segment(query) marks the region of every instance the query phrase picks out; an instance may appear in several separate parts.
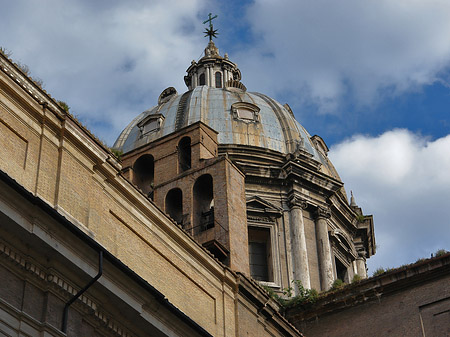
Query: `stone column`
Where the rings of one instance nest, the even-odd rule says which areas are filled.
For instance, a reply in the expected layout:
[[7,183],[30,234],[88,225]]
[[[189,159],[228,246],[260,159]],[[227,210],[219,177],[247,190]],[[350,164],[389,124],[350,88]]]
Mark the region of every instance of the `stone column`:
[[316,213],[316,219],[315,223],[316,227],[316,233],[317,247],[319,262],[321,285],[321,290],[325,291],[331,288],[334,280],[333,273],[333,266],[331,254],[331,250],[328,232],[328,228],[327,219],[331,218],[331,213],[329,209],[318,207]]
[[193,88],[196,88],[198,84],[198,74],[196,73],[194,73],[192,77]]
[[225,89],[226,85],[226,84],[228,80],[228,72],[227,68],[224,68],[223,71],[223,86]]
[[[293,266],[293,280],[300,280],[305,288],[310,289],[311,287],[310,281],[309,266],[307,252],[305,230],[303,216],[303,209],[306,209],[307,203],[303,200],[291,200],[290,218],[289,221],[290,225],[291,241],[291,246],[293,257],[292,256]],[[297,296],[298,289],[294,288]]]
[[357,274],[362,278],[364,279],[367,278],[366,260],[365,255],[365,251],[360,251],[358,252],[358,256],[356,259]]
[[214,87],[216,87],[215,84],[214,70],[214,66],[212,65],[210,65],[209,68],[210,69],[209,72],[210,79],[209,80],[209,84],[210,82],[209,86]]
[[210,69],[209,65],[206,65],[206,70],[205,83],[207,86],[211,86],[210,77]]

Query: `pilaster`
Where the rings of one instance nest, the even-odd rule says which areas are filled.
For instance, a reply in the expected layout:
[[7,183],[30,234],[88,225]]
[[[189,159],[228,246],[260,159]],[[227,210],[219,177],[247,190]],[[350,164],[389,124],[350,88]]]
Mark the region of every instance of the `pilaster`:
[[206,70],[205,83],[207,86],[211,86],[210,75],[210,69],[209,65],[207,65],[205,66]]

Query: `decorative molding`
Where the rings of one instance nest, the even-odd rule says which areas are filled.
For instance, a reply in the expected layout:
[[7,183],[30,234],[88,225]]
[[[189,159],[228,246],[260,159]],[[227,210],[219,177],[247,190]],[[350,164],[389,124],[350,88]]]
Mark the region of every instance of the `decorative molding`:
[[43,105],[45,104],[47,108],[58,115],[59,117],[64,118],[64,114],[61,107],[57,106],[52,99],[42,94],[43,90],[39,88],[31,79],[26,76],[22,74],[12,65],[12,60],[5,61],[4,57],[2,54],[0,57],[0,69],[27,92],[38,104]]
[[[177,92],[175,88],[173,87],[169,87],[165,89],[164,89],[160,95],[158,99],[158,105],[160,105],[167,102],[173,97],[177,95]],[[191,74],[190,76],[192,76]]]
[[[16,266],[33,276],[41,282],[52,285],[57,292],[64,294],[65,298],[76,295],[78,291],[62,277],[60,276],[58,272],[51,269],[44,268],[33,262],[22,254],[16,251],[2,242],[0,242],[0,255]],[[90,298],[84,294],[79,297],[78,303],[83,306],[86,312],[92,312],[99,324],[104,328],[114,335],[120,337],[136,337],[135,335],[129,332],[124,328],[115,322],[115,320],[104,312],[99,310],[99,305]]]
[[357,254],[357,259],[364,259],[362,260],[366,261],[367,252],[366,251],[364,248],[356,248]]
[[249,197],[246,201],[247,211],[248,213],[252,212],[253,213],[260,213],[258,214],[264,213],[264,215],[271,214],[271,217],[275,216],[276,217],[282,216],[281,215],[281,208],[272,204],[272,203],[257,195],[256,195]]
[[274,223],[275,221],[276,220],[272,217],[264,216],[252,216],[248,215],[247,217],[248,221],[260,223]]
[[323,218],[327,219],[331,218],[331,211],[329,207],[326,207],[318,206],[315,212],[315,215],[317,219]]
[[355,259],[348,256],[348,255],[343,252],[337,247],[333,244],[332,245],[332,256],[339,259],[339,260],[346,268],[350,268],[353,260]]
[[255,123],[260,121],[259,113],[261,109],[257,106],[251,103],[245,102],[237,102],[232,104],[231,109],[233,119],[241,121],[248,123]]
[[339,228],[335,228],[329,233],[330,235],[330,241],[335,247],[341,251],[345,251],[345,252],[350,254],[353,258],[354,260],[357,256],[357,251],[353,242],[351,238],[343,231]]
[[138,123],[137,126],[138,127],[140,131],[141,137],[150,133],[153,132],[159,131],[163,122],[165,118],[161,113],[157,113],[155,114],[151,114],[147,116]]
[[289,200],[289,206],[290,208],[299,207],[304,210],[308,208],[308,202],[305,200],[296,196],[292,196]]

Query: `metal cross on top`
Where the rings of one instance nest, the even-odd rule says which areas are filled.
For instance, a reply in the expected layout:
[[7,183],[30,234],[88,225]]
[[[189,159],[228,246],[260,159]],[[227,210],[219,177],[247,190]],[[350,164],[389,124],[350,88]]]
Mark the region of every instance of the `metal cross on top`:
[[212,41],[212,37],[217,38],[218,32],[217,34],[217,30],[214,30],[213,27],[212,20],[218,17],[218,15],[212,16],[212,15],[210,12],[208,16],[209,18],[203,22],[203,24],[207,24],[209,21],[209,28],[205,30],[205,37],[208,36],[209,36],[210,41]]

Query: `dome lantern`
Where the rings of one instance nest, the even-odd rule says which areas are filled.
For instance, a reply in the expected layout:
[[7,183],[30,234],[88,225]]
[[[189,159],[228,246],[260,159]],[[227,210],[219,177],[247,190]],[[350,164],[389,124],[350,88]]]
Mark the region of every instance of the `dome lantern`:
[[197,63],[194,59],[187,70],[187,74],[184,79],[189,91],[199,86],[206,86],[216,88],[236,87],[245,91],[246,89],[244,85],[240,83],[241,77],[241,73],[236,64],[230,61],[229,61],[227,53],[224,58],[219,54],[219,50],[214,43],[212,39],[214,37],[216,38],[218,34],[212,24],[212,20],[218,17],[217,15],[213,16],[210,12],[209,19],[204,21],[203,24],[209,23],[209,28],[205,30],[205,36],[209,36],[209,42],[204,51],[204,55]]
[[187,71],[186,69],[187,74],[184,78],[185,83],[190,91],[199,86],[206,86],[216,88],[223,88],[234,87],[239,88],[245,91],[245,86],[240,82],[241,78],[241,73],[236,64],[232,62],[228,59],[228,55],[225,54],[225,57],[220,56],[219,50],[211,39],[204,51],[204,56],[197,62],[193,60]]

